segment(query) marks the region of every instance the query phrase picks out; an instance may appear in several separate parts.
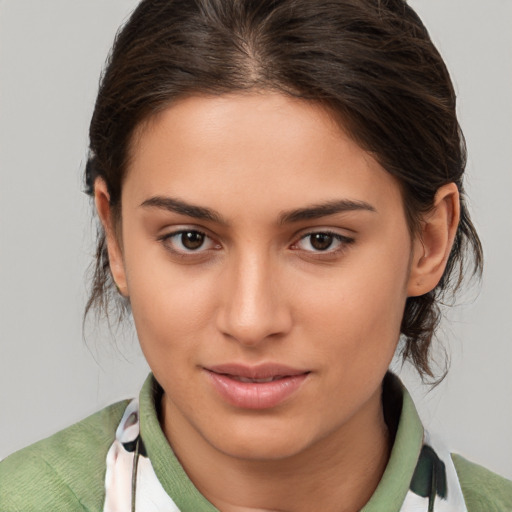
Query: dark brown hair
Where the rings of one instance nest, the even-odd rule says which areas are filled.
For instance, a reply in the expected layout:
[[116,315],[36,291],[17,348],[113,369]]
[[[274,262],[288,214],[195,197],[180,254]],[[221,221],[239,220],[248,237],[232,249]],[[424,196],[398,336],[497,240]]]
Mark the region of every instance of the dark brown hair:
[[[411,234],[415,233],[422,215],[431,208],[437,188],[451,182],[457,183],[461,199],[461,220],[444,275],[434,291],[407,300],[401,327],[404,358],[409,358],[422,376],[432,376],[429,351],[440,316],[439,304],[445,293],[456,291],[464,274],[468,255],[473,255],[471,274],[480,273],[482,266],[482,248],[466,209],[462,180],[466,162],[465,144],[456,116],[456,96],[446,67],[417,14],[403,0],[143,0],[117,35],[103,75],[90,127],[90,156],[86,169],[87,192],[93,195],[95,178],[102,177],[107,185],[114,214],[119,215],[123,178],[129,161],[130,145],[136,127],[186,94],[218,94],[255,89],[276,91],[324,104],[340,119],[353,138],[399,181]],[[91,292],[85,315],[93,308],[107,313],[115,295],[103,229],[99,226],[96,260]]]

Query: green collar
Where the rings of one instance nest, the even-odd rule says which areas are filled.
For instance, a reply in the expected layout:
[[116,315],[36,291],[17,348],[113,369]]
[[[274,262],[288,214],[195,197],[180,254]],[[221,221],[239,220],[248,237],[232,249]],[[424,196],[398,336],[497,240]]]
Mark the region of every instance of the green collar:
[[419,457],[423,442],[423,427],[414,404],[410,395],[399,379],[395,375],[388,373],[385,380],[384,387],[388,386],[390,393],[397,398],[401,398],[401,410],[394,442],[389,460],[384,473],[378,486],[368,503],[364,506],[361,512],[376,512],[400,510],[409,489],[410,484]]
[[163,392],[151,373],[142,387],[139,398],[140,430],[146,451],[155,472],[164,489],[180,510],[199,512],[220,512],[197,489],[187,475],[172,450],[160,426],[157,414],[157,405]]
[[[384,510],[399,510],[405,498],[421,449],[423,438],[423,428],[411,397],[398,378],[391,374],[387,374],[384,385],[385,393],[389,390],[389,395],[394,397],[398,407],[401,411],[391,455],[383,476],[376,490],[361,512],[380,512]],[[140,395],[140,423],[141,435],[149,458],[156,474],[164,489],[177,505],[180,510],[199,512],[219,512],[198,490],[190,480],[174,454],[161,429],[157,414],[157,407],[162,391],[151,373],[143,385]]]

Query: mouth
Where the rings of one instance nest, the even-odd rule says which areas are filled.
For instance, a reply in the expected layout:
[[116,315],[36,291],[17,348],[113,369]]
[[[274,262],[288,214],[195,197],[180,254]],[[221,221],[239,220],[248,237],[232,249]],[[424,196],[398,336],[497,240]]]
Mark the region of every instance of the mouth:
[[223,364],[205,367],[206,370],[214,373],[228,376],[233,378],[248,379],[252,381],[270,382],[271,380],[302,375],[306,373],[310,373],[310,370],[304,369],[300,369],[277,363],[265,363],[253,366],[234,363]]
[[231,378],[240,382],[253,383],[266,383],[285,378],[288,376],[276,376],[265,378],[256,379],[254,378],[249,378],[235,375],[223,374],[230,378]]
[[294,368],[278,364],[266,364],[255,366],[248,366],[236,364],[228,364],[204,368],[213,387],[226,402],[238,408],[251,409],[268,409],[281,404],[289,399],[301,389],[311,371]]

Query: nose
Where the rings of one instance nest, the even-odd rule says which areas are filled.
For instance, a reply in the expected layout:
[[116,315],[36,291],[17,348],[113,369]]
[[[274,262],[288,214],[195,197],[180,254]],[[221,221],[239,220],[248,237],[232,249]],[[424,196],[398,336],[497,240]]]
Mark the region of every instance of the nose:
[[283,287],[279,285],[279,265],[270,261],[271,257],[250,253],[239,258],[225,269],[222,282],[218,284],[222,289],[222,300],[217,320],[218,329],[226,336],[246,346],[258,346],[265,340],[281,337],[290,331],[292,324],[292,318],[290,308]]

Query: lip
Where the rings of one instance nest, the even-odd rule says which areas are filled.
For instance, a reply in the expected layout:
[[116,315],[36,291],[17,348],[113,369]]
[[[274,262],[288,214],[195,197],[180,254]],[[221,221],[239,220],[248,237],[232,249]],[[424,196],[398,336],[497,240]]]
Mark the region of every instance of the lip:
[[[266,409],[278,406],[284,402],[297,392],[309,375],[310,371],[273,363],[268,363],[255,366],[249,366],[237,364],[224,364],[204,368],[212,386],[226,402],[233,406],[246,409]],[[267,382],[245,382],[238,379],[274,379]]]

